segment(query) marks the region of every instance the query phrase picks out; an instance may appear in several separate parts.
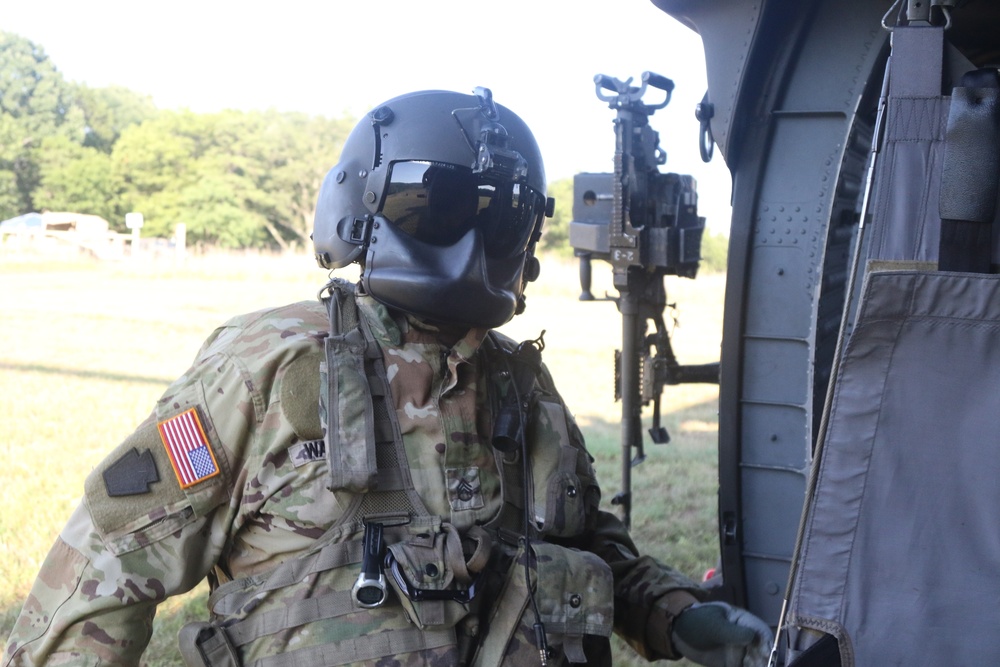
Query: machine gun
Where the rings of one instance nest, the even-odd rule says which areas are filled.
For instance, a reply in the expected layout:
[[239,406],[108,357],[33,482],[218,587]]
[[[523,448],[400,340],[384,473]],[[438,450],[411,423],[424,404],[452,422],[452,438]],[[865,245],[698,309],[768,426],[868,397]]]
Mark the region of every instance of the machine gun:
[[[597,97],[616,111],[614,173],[586,173],[575,175],[573,217],[569,227],[570,242],[580,260],[581,300],[596,300],[591,291],[592,259],[597,258],[611,263],[617,297],[607,296],[603,300],[614,300],[622,316],[622,349],[615,354],[615,399],[622,401],[622,489],[611,502],[622,507],[624,524],[629,527],[631,510],[631,468],[644,461],[641,407],[653,401],[652,442],[662,444],[671,438],[661,422],[660,399],[663,386],[691,382],[718,383],[719,363],[682,366],[675,357],[662,314],[667,306],[664,277],[671,274],[694,279],[698,269],[705,219],[698,216],[696,182],[692,176],[658,172],[667,155],[660,149],[658,133],[649,126],[649,116],[669,103],[674,86],[670,78],[644,71],[639,86],[600,74],[594,77]],[[641,100],[649,87],[664,92],[664,100],[649,105]],[[655,330],[647,335],[650,320]]]

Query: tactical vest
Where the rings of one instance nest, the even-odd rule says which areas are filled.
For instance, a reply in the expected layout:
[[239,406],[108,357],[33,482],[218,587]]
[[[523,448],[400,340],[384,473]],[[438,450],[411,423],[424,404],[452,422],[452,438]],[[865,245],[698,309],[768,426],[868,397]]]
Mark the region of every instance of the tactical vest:
[[[324,300],[331,318],[321,374],[321,406],[331,489],[346,512],[307,552],[262,575],[229,581],[215,588],[209,599],[212,622],[192,623],[182,629],[178,644],[188,666],[288,667],[372,663],[392,656],[394,664],[502,665],[581,663],[609,657],[608,643],[613,621],[613,581],[609,566],[594,554],[545,542],[545,537],[574,537],[585,531],[599,504],[599,492],[588,456],[541,364],[539,341],[516,344],[491,332],[480,348],[492,413],[493,439],[503,501],[496,518],[464,534],[426,509],[412,483],[381,350],[356,305],[353,285],[334,279]],[[539,419],[562,428],[560,439],[540,437]],[[339,399],[363,394],[363,402]]]

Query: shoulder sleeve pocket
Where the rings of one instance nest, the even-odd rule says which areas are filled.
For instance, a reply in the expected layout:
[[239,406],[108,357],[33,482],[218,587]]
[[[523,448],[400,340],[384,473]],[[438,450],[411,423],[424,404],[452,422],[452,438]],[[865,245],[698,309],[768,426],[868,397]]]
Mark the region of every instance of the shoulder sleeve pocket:
[[231,473],[226,455],[205,405],[201,383],[184,388],[158,404],[156,412],[88,475],[85,485],[86,501],[96,527],[110,550],[117,554],[126,553],[162,539],[194,520],[204,516],[229,498]]

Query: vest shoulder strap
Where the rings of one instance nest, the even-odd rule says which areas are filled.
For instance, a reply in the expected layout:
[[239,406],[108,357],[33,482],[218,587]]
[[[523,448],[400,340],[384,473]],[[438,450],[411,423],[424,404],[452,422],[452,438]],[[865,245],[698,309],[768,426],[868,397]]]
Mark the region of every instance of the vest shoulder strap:
[[381,348],[357,305],[356,286],[336,278],[326,288],[330,295],[325,299],[330,321],[330,334],[327,339],[325,373],[321,372],[321,418],[326,426],[325,434],[329,473],[328,485],[347,508],[341,523],[354,523],[359,530],[365,518],[394,516],[411,518],[428,516],[428,512],[414,488],[410,477],[397,416],[389,392],[389,383]]

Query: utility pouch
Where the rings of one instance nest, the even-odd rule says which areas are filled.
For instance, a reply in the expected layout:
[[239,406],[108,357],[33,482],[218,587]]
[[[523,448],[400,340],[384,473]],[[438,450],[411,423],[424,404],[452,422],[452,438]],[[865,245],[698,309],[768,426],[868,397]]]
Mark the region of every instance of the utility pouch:
[[327,418],[324,428],[330,475],[329,486],[330,490],[345,490],[355,493],[364,493],[370,489],[376,473],[374,450],[374,423],[371,394],[364,370],[364,340],[360,339],[360,347],[349,336],[339,339],[328,338],[326,342],[326,363],[320,366],[321,392],[321,414]]
[[451,628],[469,613],[469,603],[477,592],[476,583],[469,573],[462,551],[460,538],[453,526],[446,524],[439,533],[422,532],[404,541],[389,545],[385,562],[386,578],[399,599],[412,623],[421,628]]
[[[588,663],[583,646],[605,645],[612,632],[614,615],[613,576],[609,566],[594,554],[543,542],[533,542],[528,550],[521,546],[508,570],[506,580],[490,617],[487,634],[474,660],[473,665],[507,664],[516,665],[538,663],[540,647],[524,638],[536,637],[535,626],[539,622],[544,628],[549,655],[549,664]],[[531,604],[525,576],[526,560],[538,613],[537,620]],[[602,646],[601,657],[607,657],[606,646]],[[590,660],[598,659],[595,651]]]
[[178,638],[178,646],[186,667],[240,667],[241,663],[238,653],[226,634],[225,630],[209,623],[201,621],[187,624],[181,629]]
[[344,287],[332,289],[328,303],[331,331],[325,342],[325,362],[320,365],[320,412],[329,466],[329,488],[334,491],[343,490],[355,493],[369,492],[374,483],[377,470],[375,455],[375,425],[372,392],[366,368],[367,355],[380,355],[376,344],[369,341],[358,318],[353,296]]
[[533,520],[541,535],[565,537],[576,536],[587,529],[588,518],[595,516],[600,502],[600,492],[589,456],[584,448],[571,438],[577,428],[563,405],[558,401],[543,397],[537,401],[529,440],[532,444],[532,476],[535,483],[532,505]]

